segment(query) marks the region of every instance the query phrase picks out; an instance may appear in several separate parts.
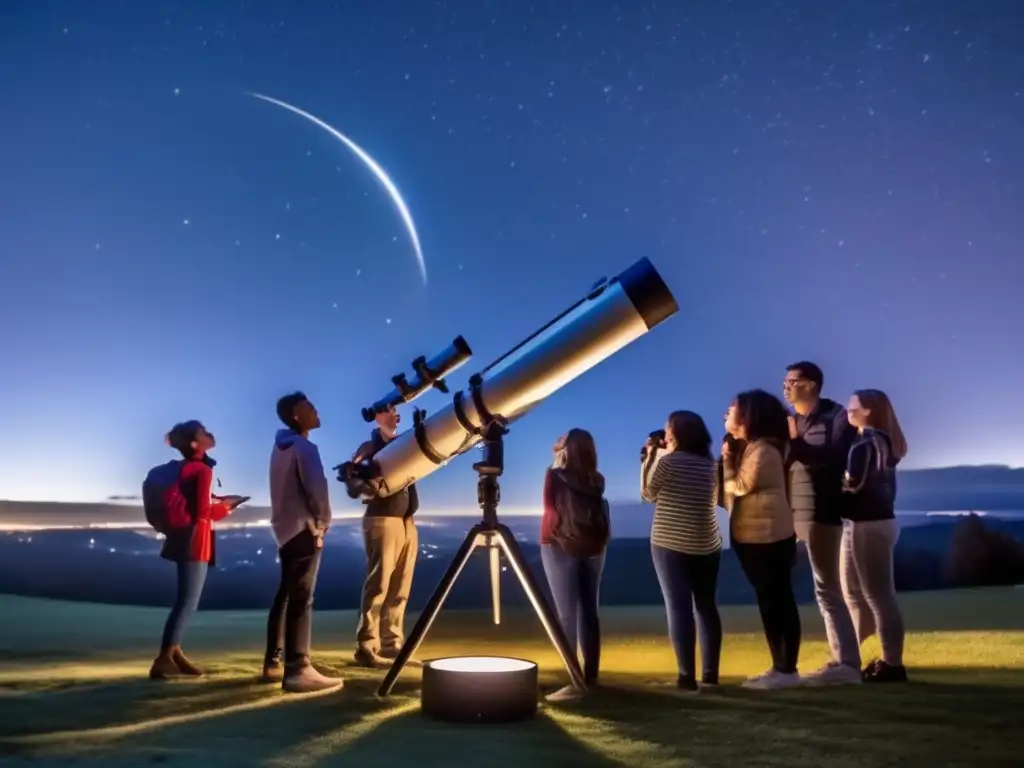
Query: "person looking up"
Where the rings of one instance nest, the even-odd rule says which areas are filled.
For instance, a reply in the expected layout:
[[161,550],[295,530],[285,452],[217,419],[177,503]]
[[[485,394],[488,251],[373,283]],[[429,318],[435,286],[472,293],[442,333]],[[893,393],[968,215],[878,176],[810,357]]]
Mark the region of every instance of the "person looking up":
[[342,687],[344,680],[323,676],[310,662],[312,615],[315,589],[323,551],[324,538],[331,524],[332,516],[327,481],[317,445],[308,439],[310,432],[322,426],[317,410],[302,391],[279,398],[276,410],[284,428],[277,430],[270,460],[271,523],[281,569],[279,587],[268,616],[266,649],[262,679],[269,682],[281,680],[284,691],[299,693]]
[[216,446],[215,436],[197,419],[176,424],[165,436],[165,442],[181,454],[182,460],[176,469],[177,476],[173,491],[182,497],[185,518],[164,529],[165,539],[159,556],[176,564],[177,574],[176,597],[164,627],[160,651],[150,669],[150,679],[166,679],[181,675],[200,676],[204,672],[186,657],[182,649],[183,638],[190,615],[197,610],[210,566],[215,564],[215,539],[212,524],[230,514],[241,497],[216,497],[212,495],[215,460],[207,454]]

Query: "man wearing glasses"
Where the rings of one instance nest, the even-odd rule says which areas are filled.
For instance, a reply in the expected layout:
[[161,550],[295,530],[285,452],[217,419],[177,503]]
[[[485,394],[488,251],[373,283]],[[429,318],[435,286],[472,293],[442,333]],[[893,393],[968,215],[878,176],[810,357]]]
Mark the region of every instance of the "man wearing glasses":
[[808,360],[789,365],[783,382],[783,395],[795,412],[789,417],[790,435],[790,499],[798,538],[805,543],[813,573],[816,599],[824,621],[832,659],[819,670],[803,677],[811,684],[861,683],[859,641],[842,592],[840,577],[840,557],[843,528],[841,511],[843,502],[842,481],[848,451],[856,432],[848,422],[846,410],[833,400],[821,397],[824,377],[820,367]]

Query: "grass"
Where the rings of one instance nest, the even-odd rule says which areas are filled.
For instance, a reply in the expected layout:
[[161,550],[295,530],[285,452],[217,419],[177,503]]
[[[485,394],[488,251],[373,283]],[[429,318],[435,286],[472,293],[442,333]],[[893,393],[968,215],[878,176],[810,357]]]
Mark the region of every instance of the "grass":
[[[343,672],[348,682],[342,692],[296,698],[256,682],[265,616],[252,613],[197,613],[189,630],[187,650],[211,671],[207,679],[154,683],[145,678],[165,611],[0,597],[0,764],[139,766],[147,765],[308,767],[342,765],[588,766],[836,766],[1020,766],[1024,704],[1024,589],[998,589],[903,596],[908,626],[907,661],[913,681],[909,685],[751,692],[730,684],[765,668],[769,660],[754,608],[725,608],[724,691],[697,697],[678,696],[671,685],[675,672],[661,611],[653,608],[609,609],[604,612],[603,688],[574,705],[543,705],[536,721],[507,726],[456,726],[434,723],[418,714],[418,670],[406,670],[391,697],[379,700],[374,694],[382,674],[348,667],[356,618],[350,613],[319,613],[314,622],[318,664]],[[496,628],[485,613],[445,612],[438,620],[418,656],[489,653],[525,656],[540,662],[543,688],[554,688],[566,679],[533,614],[507,614]],[[825,660],[821,620],[810,607],[804,613],[803,669],[810,670]]]

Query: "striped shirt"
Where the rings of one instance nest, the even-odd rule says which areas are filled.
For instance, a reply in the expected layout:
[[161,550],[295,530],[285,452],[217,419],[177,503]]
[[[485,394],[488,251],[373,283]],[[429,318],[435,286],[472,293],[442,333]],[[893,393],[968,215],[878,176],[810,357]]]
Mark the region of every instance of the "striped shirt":
[[710,554],[721,549],[722,541],[716,516],[718,475],[716,462],[711,458],[674,450],[642,465],[641,494],[644,501],[655,502],[655,508],[651,537],[652,544],[686,554],[699,555]]

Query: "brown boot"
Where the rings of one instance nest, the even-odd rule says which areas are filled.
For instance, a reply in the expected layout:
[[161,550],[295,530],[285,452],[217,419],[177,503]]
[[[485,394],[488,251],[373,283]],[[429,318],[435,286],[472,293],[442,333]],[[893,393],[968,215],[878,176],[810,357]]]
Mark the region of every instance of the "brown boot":
[[204,674],[203,670],[198,667],[187,658],[183,652],[180,646],[175,646],[172,652],[172,660],[182,674],[190,676],[200,676]]
[[181,671],[175,663],[172,655],[173,649],[169,648],[164,648],[153,662],[149,674],[150,679],[158,680],[175,678],[181,676]]

